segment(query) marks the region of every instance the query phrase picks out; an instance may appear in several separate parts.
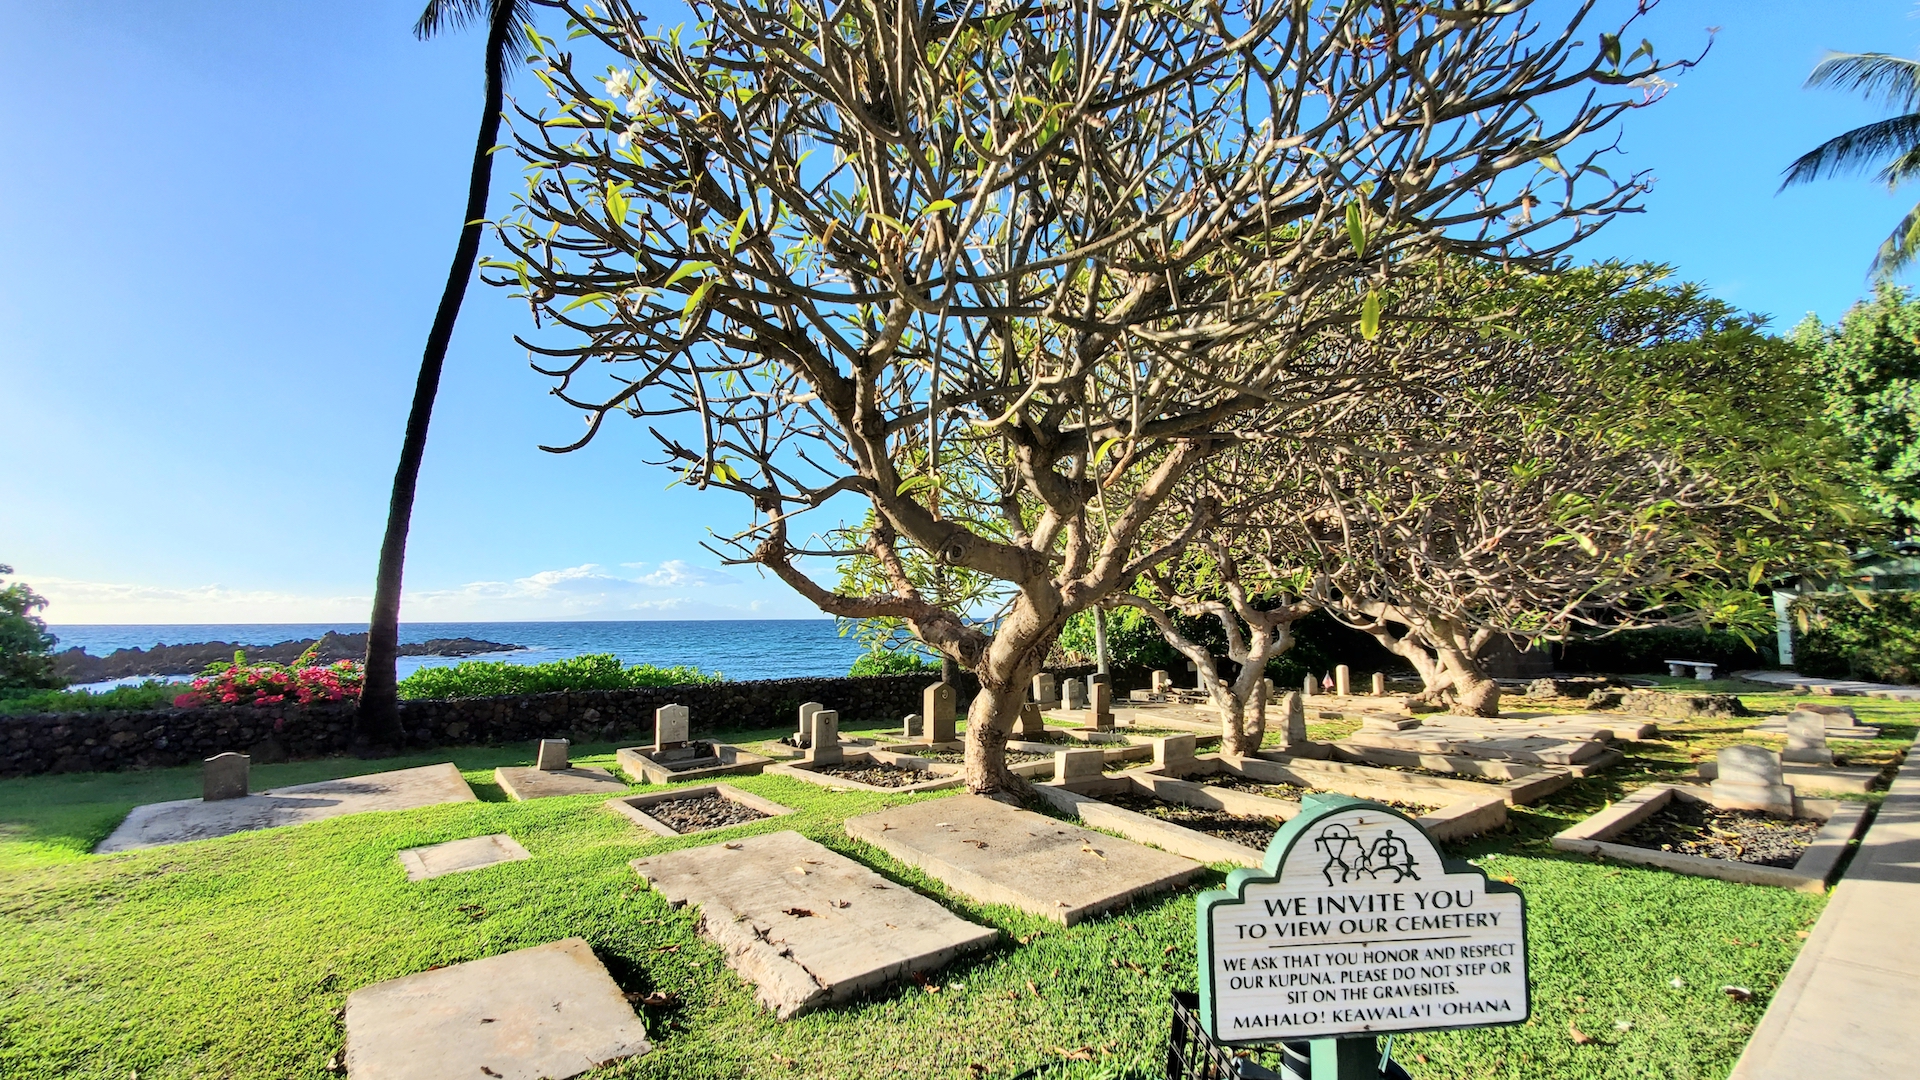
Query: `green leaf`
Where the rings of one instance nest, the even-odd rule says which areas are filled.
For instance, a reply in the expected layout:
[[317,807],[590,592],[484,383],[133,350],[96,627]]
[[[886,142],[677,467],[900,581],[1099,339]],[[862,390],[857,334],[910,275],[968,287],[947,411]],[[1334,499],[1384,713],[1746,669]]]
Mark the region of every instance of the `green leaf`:
[[595,301],[609,298],[610,294],[602,292],[596,292],[581,296],[560,309],[562,313],[569,311]]
[[1098,447],[1091,460],[1091,464],[1097,468],[1111,449],[1121,441],[1117,436],[1106,440]]
[[1618,35],[1604,33],[1600,36],[1602,58],[1616,67],[1620,64],[1622,53],[1621,43]]
[[1370,288],[1362,307],[1360,326],[1360,331],[1363,338],[1370,341],[1375,339],[1379,335],[1382,307],[1378,292]]
[[1364,223],[1358,203],[1349,203],[1346,209],[1346,226],[1356,257],[1364,257],[1367,237]]
[[1537,161],[1543,167],[1562,176],[1567,176],[1566,171],[1555,155],[1551,154],[1544,154]]
[[934,482],[932,476],[925,474],[921,474],[910,477],[901,483],[896,491],[896,495],[906,495],[919,490],[932,487]]
[[957,205],[952,200],[943,198],[929,204],[924,208],[924,212],[931,213],[952,209]]
[[696,309],[707,293],[716,283],[712,280],[705,280],[689,296],[683,310],[683,316],[690,316]]
[[707,261],[693,261],[682,264],[671,273],[664,283],[665,286],[670,286],[683,279],[695,273],[700,273],[715,267],[714,263]]

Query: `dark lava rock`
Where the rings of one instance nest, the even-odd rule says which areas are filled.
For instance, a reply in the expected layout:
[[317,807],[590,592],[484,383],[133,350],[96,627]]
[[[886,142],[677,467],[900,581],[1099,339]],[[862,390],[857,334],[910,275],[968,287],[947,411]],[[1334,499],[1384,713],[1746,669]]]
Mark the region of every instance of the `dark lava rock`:
[[678,832],[684,834],[716,829],[758,820],[768,816],[752,808],[716,794],[659,802],[643,808],[647,814]]
[[1652,816],[1612,840],[1628,846],[1790,869],[1811,844],[1822,823],[1808,819],[1782,819],[1755,811],[1723,810],[1706,803],[1675,797]]
[[1749,715],[1737,696],[1729,693],[1691,693],[1669,692],[1651,689],[1636,689],[1623,693],[1620,705],[1623,710],[1661,718],[1684,719],[1707,717],[1732,717]]
[[[368,635],[328,633],[319,638],[287,641],[269,645],[254,645],[219,641],[116,650],[104,657],[96,657],[76,647],[54,654],[56,673],[71,683],[88,683],[128,677],[196,674],[212,664],[230,661],[236,651],[244,651],[250,661],[291,663],[317,644],[315,659],[322,664],[365,657]],[[522,650],[524,646],[465,638],[454,638],[399,645],[399,655],[459,657]]]

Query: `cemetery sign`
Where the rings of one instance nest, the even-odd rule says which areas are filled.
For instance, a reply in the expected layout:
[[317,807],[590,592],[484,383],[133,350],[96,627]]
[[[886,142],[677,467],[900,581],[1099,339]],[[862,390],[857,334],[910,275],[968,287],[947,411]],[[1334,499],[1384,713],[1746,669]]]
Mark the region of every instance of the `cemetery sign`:
[[1203,1022],[1215,1042],[1238,1043],[1380,1035],[1394,1032],[1522,1023],[1530,1013],[1523,896],[1468,863],[1443,860],[1433,842],[1413,820],[1384,805],[1342,796],[1312,795],[1271,841],[1262,868],[1235,870],[1224,887],[1198,897],[1199,993]]

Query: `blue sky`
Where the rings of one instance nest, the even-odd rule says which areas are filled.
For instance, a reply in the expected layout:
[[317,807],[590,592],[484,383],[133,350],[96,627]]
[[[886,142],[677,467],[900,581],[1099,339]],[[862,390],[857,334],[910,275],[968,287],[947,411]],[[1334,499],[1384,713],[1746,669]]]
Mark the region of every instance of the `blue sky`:
[[[134,4],[0,0],[10,32],[0,40],[0,246],[0,559],[53,600],[53,623],[364,620],[395,455],[418,358],[457,228],[479,95],[479,33],[420,44],[408,32],[420,1],[317,4],[160,0]],[[547,396],[510,336],[527,325],[524,307],[476,286],[453,343],[423,473],[409,556],[408,619],[811,617],[812,607],[749,568],[722,568],[699,541],[744,523],[738,498],[665,489],[666,475],[641,464],[644,430],[616,426],[582,453],[556,457],[534,447],[575,433],[579,418]],[[1586,255],[1667,262],[1729,301],[1789,326],[1810,310],[1831,321],[1862,293],[1871,252],[1918,192],[1891,195],[1857,179],[1774,193],[1782,166],[1824,137],[1882,114],[1864,102],[1800,86],[1826,49],[1920,53],[1920,24],[1909,1],[1667,0],[1643,25],[1664,56],[1694,52],[1720,27],[1709,56],[1658,105],[1629,116],[1622,137],[1625,163],[1659,177],[1644,213],[1617,220],[1586,246]],[[496,194],[518,184],[510,165],[497,174]]]

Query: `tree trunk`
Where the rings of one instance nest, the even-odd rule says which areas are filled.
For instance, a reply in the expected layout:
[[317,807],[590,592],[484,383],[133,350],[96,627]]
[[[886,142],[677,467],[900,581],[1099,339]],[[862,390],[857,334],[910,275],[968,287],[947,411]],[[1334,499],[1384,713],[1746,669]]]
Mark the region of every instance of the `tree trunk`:
[[1500,715],[1499,704],[1501,693],[1498,683],[1491,679],[1470,652],[1460,648],[1444,647],[1439,650],[1441,665],[1449,677],[1449,694],[1452,710],[1465,715],[1484,717],[1496,717]]
[[1012,774],[1006,764],[1006,745],[1023,703],[1025,680],[1016,681],[1012,687],[982,671],[982,690],[973,700],[968,710],[964,757],[966,788],[977,795],[1025,791],[1028,785],[1025,780]]
[[366,742],[378,746],[397,744],[405,739],[399,722],[397,688],[397,640],[405,552],[416,488],[431,416],[448,346],[476,262],[490,186],[492,151],[498,140],[508,39],[515,6],[510,0],[495,0],[489,26],[486,57],[485,105],[471,165],[468,197],[457,247],[423,353],[391,493],[388,519],[380,554],[365,662],[365,680],[356,717],[356,731]]

